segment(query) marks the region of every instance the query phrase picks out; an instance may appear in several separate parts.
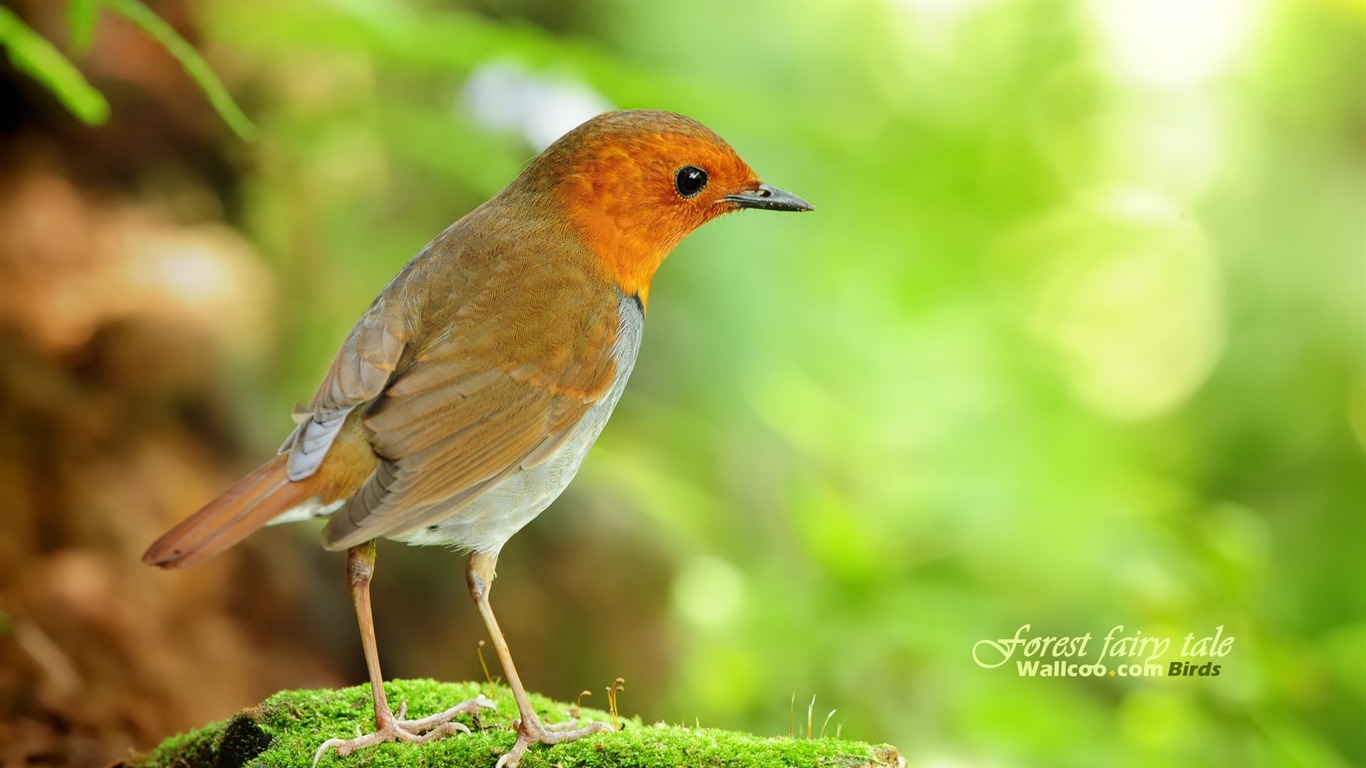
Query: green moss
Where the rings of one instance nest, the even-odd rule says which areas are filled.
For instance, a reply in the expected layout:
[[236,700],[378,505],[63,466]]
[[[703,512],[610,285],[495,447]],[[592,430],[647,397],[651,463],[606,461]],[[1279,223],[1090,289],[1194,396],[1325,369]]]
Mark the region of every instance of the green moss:
[[[902,765],[901,758],[893,748],[833,739],[764,738],[737,732],[644,724],[637,720],[619,720],[619,730],[552,747],[534,746],[521,762],[525,768],[580,768],[708,766],[743,768],[774,766],[819,766],[823,768]],[[142,758],[124,763],[124,768],[294,768],[309,766],[319,745],[328,738],[350,737],[374,728],[369,687],[365,685],[338,690],[284,691],[224,722],[170,738]],[[460,718],[473,731],[423,744],[385,744],[341,758],[329,753],[318,765],[351,768],[412,768],[423,766],[490,768],[515,740],[512,724],[517,710],[509,689],[499,685],[411,680],[386,683],[386,691],[394,707],[406,701],[410,718],[426,716],[482,693],[497,704],[497,710]],[[569,706],[532,694],[533,705],[546,723],[568,720]],[[580,720],[610,721],[607,712],[584,708]]]

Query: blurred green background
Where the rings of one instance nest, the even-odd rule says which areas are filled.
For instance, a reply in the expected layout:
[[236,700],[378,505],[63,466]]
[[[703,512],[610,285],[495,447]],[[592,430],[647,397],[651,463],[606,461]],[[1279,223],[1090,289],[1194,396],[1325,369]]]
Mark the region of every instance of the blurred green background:
[[[793,709],[803,732],[808,702],[846,737],[896,744],[912,765],[1342,766],[1366,763],[1366,465],[1366,5],[1352,0],[971,0],[896,0],[662,3],[209,0],[154,9],[197,30],[191,39],[258,127],[251,144],[212,129],[239,182],[212,204],[165,197],[182,218],[220,218],[241,233],[265,275],[259,333],[225,345],[235,429],[245,433],[240,470],[270,454],[358,314],[405,260],[451,221],[497,191],[540,146],[603,108],[661,108],[692,115],[727,138],[766,181],[812,201],[813,215],[733,215],[694,234],[665,263],[653,286],[646,341],[627,395],[571,491],[504,550],[495,600],[531,688],[563,698],[625,676],[624,709],[654,719],[786,734]],[[472,643],[482,634],[453,554],[381,547],[378,619],[390,675],[480,678]],[[1218,677],[1034,678],[973,662],[977,641],[1011,637],[1027,623],[1033,636],[1093,634],[1092,662],[1106,631],[1175,638],[1166,666],[1187,634],[1235,637]],[[353,632],[337,560],[322,560],[321,592],[331,636]],[[437,642],[426,621],[459,624],[463,645]],[[297,539],[275,552],[310,552],[313,530],[263,533]],[[359,654],[344,646],[345,682],[360,682]]]

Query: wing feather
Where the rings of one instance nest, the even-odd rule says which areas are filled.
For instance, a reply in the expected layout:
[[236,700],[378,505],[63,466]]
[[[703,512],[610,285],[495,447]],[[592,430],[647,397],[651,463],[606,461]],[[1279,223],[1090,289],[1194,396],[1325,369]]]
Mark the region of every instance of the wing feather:
[[609,393],[617,372],[613,343],[619,332],[619,293],[589,276],[551,267],[548,261],[521,265],[514,294],[474,295],[450,315],[455,332],[442,332],[427,340],[407,340],[406,356],[361,418],[382,466],[343,510],[334,516],[325,534],[330,548],[343,548],[376,537],[407,530],[453,514],[507,474],[545,459],[592,405]]
[[408,300],[404,288],[409,281],[401,279],[405,273],[421,270],[421,262],[416,260],[408,265],[361,317],[346,338],[308,407],[296,415],[297,427],[279,450],[289,453],[286,465],[287,477],[294,482],[311,476],[317,471],[351,413],[379,396],[401,363],[414,327],[416,305]]

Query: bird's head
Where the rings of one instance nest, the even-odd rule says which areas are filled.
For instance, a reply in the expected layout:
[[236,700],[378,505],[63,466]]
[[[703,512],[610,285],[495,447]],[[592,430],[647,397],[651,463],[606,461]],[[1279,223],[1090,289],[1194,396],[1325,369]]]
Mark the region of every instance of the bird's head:
[[531,162],[515,184],[524,183],[540,187],[538,197],[559,209],[609,277],[626,293],[647,302],[650,279],[669,252],[690,232],[713,218],[745,208],[807,212],[813,207],[802,199],[765,184],[722,138],[695,120],[669,112],[638,110],[605,113],[589,120],[562,137]]

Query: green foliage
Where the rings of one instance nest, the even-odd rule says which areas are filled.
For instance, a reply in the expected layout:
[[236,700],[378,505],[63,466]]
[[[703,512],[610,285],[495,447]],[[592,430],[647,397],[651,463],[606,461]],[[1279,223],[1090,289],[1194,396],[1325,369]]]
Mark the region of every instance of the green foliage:
[[[204,92],[213,107],[234,132],[244,140],[251,140],[255,134],[255,127],[237,105],[208,64],[191,45],[182,38],[174,29],[139,0],[97,0],[112,10],[136,24],[168,50],[182,65],[188,74]],[[72,25],[76,29],[88,29],[89,22],[83,20],[83,26]],[[83,17],[88,17],[93,14],[87,12]],[[73,21],[76,14],[73,8]]]
[[[219,2],[203,3],[206,33],[239,57],[264,92],[258,174],[248,180],[246,226],[287,285],[271,402],[251,403],[254,423],[272,424],[310,392],[351,322],[403,262],[442,227],[495,192],[534,151],[519,134],[481,124],[462,89],[492,63],[533,80],[591,88],[613,106],[670,108],[698,117],[730,140],[767,181],[812,200],[818,211],[805,217],[738,215],[694,234],[665,265],[651,293],[649,335],[629,391],[572,493],[534,526],[567,537],[593,512],[619,529],[596,533],[646,548],[673,569],[673,692],[658,708],[748,730],[785,730],[791,691],[818,692],[854,736],[903,745],[914,764],[1341,766],[1366,762],[1361,638],[1366,631],[1366,470],[1366,369],[1362,341],[1366,285],[1366,177],[1361,146],[1363,15],[1347,3],[1223,3],[1162,17],[1182,3],[977,2],[724,2],[477,5],[479,12],[433,2]],[[973,663],[974,643],[1011,636],[1027,623],[1038,636],[1123,632],[1178,639],[1222,631],[1236,640],[1218,678],[1031,678]]]
[[99,124],[107,119],[109,111],[108,101],[86,81],[77,68],[53,46],[23,23],[13,12],[5,8],[0,8],[0,45],[4,46],[12,63],[16,68],[40,81],[81,121],[88,124]]
[[[139,0],[69,0],[67,17],[71,35],[71,46],[77,53],[86,53],[93,43],[100,5],[104,6],[133,22],[167,49],[182,65],[188,74],[201,88],[218,114],[241,139],[252,140],[256,128],[238,106],[209,65],[197,51],[166,22]],[[42,82],[73,114],[87,124],[103,124],[109,117],[109,106],[102,94],[88,83],[75,66],[53,46],[34,32],[9,10],[0,7],[0,44],[8,49],[11,60],[17,68]]]
[[80,54],[88,52],[93,43],[98,17],[98,8],[99,0],[68,0],[68,10],[67,19],[71,37],[71,46],[73,50]]
[[[561,767],[604,768],[621,767],[730,766],[734,768],[760,768],[786,766],[822,766],[826,768],[872,768],[897,765],[898,754],[890,748],[834,739],[760,738],[736,732],[662,725],[644,725],[637,719],[616,721],[620,730],[550,747],[534,746],[521,761],[525,768]],[[259,768],[294,768],[311,764],[320,743],[373,729],[373,708],[368,684],[340,690],[282,692],[229,720],[168,739],[145,757],[123,764],[128,768],[170,768],[183,765],[238,765]],[[446,737],[427,744],[388,743],[342,758],[330,753],[318,765],[363,768],[402,768],[406,766],[488,767],[513,745],[517,709],[509,689],[496,685],[452,684],[419,680],[387,682],[385,689],[392,702],[407,702],[409,717],[424,717],[481,694],[497,703],[497,709],[475,718],[461,718],[473,732]],[[534,696],[533,705],[548,723],[566,722],[569,705]],[[579,721],[614,722],[608,712],[583,708]]]

